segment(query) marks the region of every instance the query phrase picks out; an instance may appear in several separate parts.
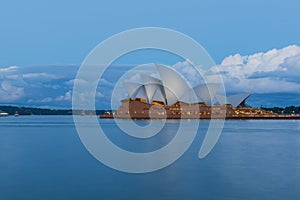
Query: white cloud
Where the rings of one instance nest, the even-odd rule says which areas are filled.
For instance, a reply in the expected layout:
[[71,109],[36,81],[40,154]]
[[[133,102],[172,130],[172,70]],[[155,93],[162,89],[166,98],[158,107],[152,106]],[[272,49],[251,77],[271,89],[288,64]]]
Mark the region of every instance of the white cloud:
[[45,79],[43,78],[50,79],[58,79],[62,78],[58,76],[53,74],[45,73],[27,73],[22,75],[24,79]]
[[105,97],[105,95],[98,91],[96,91],[96,93],[89,91],[85,91],[87,92],[82,92],[78,94],[79,100],[82,102],[86,102],[91,98],[95,97],[96,98],[101,98]]
[[57,90],[61,88],[61,86],[57,84],[43,84],[42,86],[45,88],[49,88],[55,90]]
[[106,97],[100,92],[96,92],[95,98],[96,97],[97,98],[101,98]]
[[71,100],[72,94],[72,92],[71,91],[67,91],[64,95],[56,97],[55,100],[56,101],[67,101]]
[[50,97],[46,97],[46,98],[39,100],[35,100],[31,99],[27,100],[27,103],[48,103],[53,102],[53,99]]
[[[191,86],[195,86],[199,84],[203,81],[204,72],[203,70],[198,72],[197,69],[202,69],[199,67],[196,69],[192,62],[188,59],[187,60],[180,62],[178,62],[174,65],[171,67],[174,69],[182,75]],[[198,73],[200,72],[201,74]]]
[[282,67],[279,66],[282,64],[289,58],[300,54],[300,46],[292,45],[279,50],[275,49],[270,50],[265,53],[262,52],[251,55],[242,56],[239,54],[229,56],[223,60],[221,64],[218,67],[220,71],[224,71],[229,73],[230,75],[235,76],[242,77],[246,77],[254,73],[260,72],[281,71]]
[[9,66],[11,67],[1,68],[0,69],[0,73],[5,72],[10,72],[15,71],[19,68],[16,66]]
[[[97,82],[92,82],[88,80],[82,79],[73,79],[66,81],[63,83],[70,87],[73,87],[76,80],[76,83],[80,86],[88,86],[88,88],[91,84],[95,84]],[[114,86],[114,84],[107,80],[103,78],[101,78],[98,84],[100,84],[102,86]]]
[[9,81],[5,80],[6,81],[2,81],[0,87],[0,101],[3,102],[8,102],[15,101],[21,99],[24,95],[24,88],[20,87],[17,87],[14,85]]
[[242,92],[265,93],[279,93],[281,92],[300,93],[300,46],[293,45],[280,49],[273,49],[264,53],[262,52],[251,55],[242,56],[239,54],[229,56],[224,59],[221,64],[211,69],[211,72],[217,73],[221,73],[224,80],[226,89],[230,92]]
[[87,80],[83,79],[73,79],[66,81],[63,83],[70,87],[73,87],[76,80],[76,83],[80,86],[87,86],[85,85],[89,86],[91,83],[90,84]]
[[99,82],[99,84],[103,85],[104,86],[114,86],[114,84],[107,80],[103,78],[101,78]]
[[49,97],[42,99],[41,102],[44,103],[48,103],[53,101],[54,100],[50,97]]

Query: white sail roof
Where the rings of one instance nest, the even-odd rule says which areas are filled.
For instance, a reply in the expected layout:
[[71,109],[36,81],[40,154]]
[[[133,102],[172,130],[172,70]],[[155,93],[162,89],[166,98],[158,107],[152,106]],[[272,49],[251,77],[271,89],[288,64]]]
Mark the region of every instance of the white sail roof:
[[215,96],[217,100],[216,104],[223,105],[223,104],[227,104],[230,102],[227,101],[226,96],[220,95],[215,95]]
[[[165,103],[167,102],[165,100],[166,98],[163,86],[162,85],[162,81],[158,79],[151,76],[149,76],[141,74],[142,75],[140,75],[143,81],[146,93],[146,94],[148,98],[149,103],[152,103],[154,99],[157,100],[161,101]],[[157,97],[160,99],[155,99],[155,97]]]
[[243,94],[239,94],[230,96],[227,98],[230,103],[230,105],[231,103],[233,107],[237,107],[251,95],[250,93],[245,93]]
[[123,83],[128,92],[131,99],[140,98],[144,98],[147,102],[151,104],[154,100],[163,102],[170,106],[178,101],[182,101],[188,103],[194,103],[203,102],[207,105],[211,105],[215,97],[217,101],[216,105],[217,104],[230,104],[234,107],[237,107],[251,95],[249,93],[233,95],[228,97],[216,94],[218,89],[220,88],[220,84],[214,83],[201,84],[192,88],[188,85],[184,78],[174,70],[169,67],[161,65],[155,65],[159,73],[161,80],[157,78],[148,75],[140,74],[143,83],[127,82]]
[[215,97],[217,91],[220,87],[220,85],[218,84],[213,83],[209,83],[207,84],[201,84],[197,86],[196,86],[192,89],[194,90],[196,95],[197,95],[198,99],[202,100],[206,105],[211,105],[213,100]]
[[189,87],[183,77],[174,70],[171,68],[166,66],[160,65],[157,64],[156,67],[160,75],[160,76],[164,89],[165,92],[167,105],[172,105],[178,101],[184,94],[188,89],[189,91]]
[[190,104],[200,102],[204,100],[199,99],[196,95],[194,90],[192,89],[194,88],[189,88],[184,94],[185,95],[181,96],[179,100],[182,102],[185,102]]
[[145,85],[142,85],[142,86],[138,88],[137,92],[134,98],[141,98],[145,99],[148,104],[149,102],[149,100],[145,89]]
[[144,74],[140,74],[141,79],[142,79],[144,84],[157,84],[162,85],[162,81],[160,79],[150,76]]
[[140,89],[143,85],[143,84],[131,82],[124,82],[123,84],[126,89],[128,93],[130,98],[133,99],[134,99],[139,91],[139,87]]
[[165,103],[166,105],[167,101],[166,103],[166,97],[164,89],[162,85],[160,85],[160,88],[156,90],[155,94],[154,95],[153,100],[159,101]]
[[245,93],[241,94],[234,95],[227,97],[220,95],[216,95],[216,97],[218,101],[218,103],[222,105],[223,104],[230,104],[234,107],[237,107],[251,95],[251,93]]

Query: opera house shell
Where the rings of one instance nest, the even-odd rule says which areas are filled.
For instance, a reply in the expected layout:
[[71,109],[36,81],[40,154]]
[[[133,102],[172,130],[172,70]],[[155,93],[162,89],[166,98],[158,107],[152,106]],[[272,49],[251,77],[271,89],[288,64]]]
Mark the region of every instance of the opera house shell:
[[217,95],[217,92],[220,87],[220,85],[216,83],[201,84],[196,86],[192,88],[188,85],[184,78],[173,69],[165,66],[160,65],[156,65],[158,71],[160,76],[160,79],[150,76],[144,74],[140,74],[143,83],[128,82],[124,82],[123,84],[127,91],[129,96],[132,100],[139,98],[145,99],[147,104],[152,104],[153,101],[160,101],[169,106],[171,106],[175,103],[179,101],[190,103],[204,102],[207,105],[212,105],[212,102],[216,99],[218,104],[232,104],[233,107],[237,107],[248,98],[252,94],[241,94],[230,96],[226,98],[225,96]]
[[[128,98],[120,101],[122,103],[117,112],[113,117],[120,118],[140,118],[144,119],[153,118],[167,118],[171,119],[188,118],[228,118],[236,116],[239,117],[245,114],[250,116],[255,115],[265,115],[271,113],[264,113],[260,110],[246,107],[245,100],[252,94],[238,94],[227,97],[223,95],[217,94],[221,84],[213,83],[201,84],[194,87],[191,87],[183,77],[173,69],[169,67],[161,65],[155,65],[160,78],[155,77],[144,74],[140,74],[141,82],[122,82],[128,94]],[[113,116],[105,116],[109,118]]]

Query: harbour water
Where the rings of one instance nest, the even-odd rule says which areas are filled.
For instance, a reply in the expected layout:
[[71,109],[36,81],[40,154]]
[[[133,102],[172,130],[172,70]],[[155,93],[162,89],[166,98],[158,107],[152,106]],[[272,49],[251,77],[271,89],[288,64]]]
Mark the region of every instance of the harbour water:
[[[212,152],[205,158],[200,160],[197,154],[210,121],[201,121],[198,133],[193,143],[180,159],[171,165],[161,170],[145,174],[131,174],[120,172],[105,166],[91,156],[82,144],[78,136],[71,116],[23,116],[0,118],[0,199],[6,200],[25,199],[37,200],[44,199],[54,200],[63,199],[117,199],[217,199],[253,199],[257,200],[270,199],[300,199],[300,121],[292,120],[233,120],[226,121],[221,137]],[[123,135],[112,119],[100,119],[104,129],[109,130],[109,138],[119,146],[130,151],[148,151],[159,148],[168,143],[175,135],[179,121],[169,120],[161,133],[155,137],[143,142]],[[148,121],[138,121],[142,125]]]

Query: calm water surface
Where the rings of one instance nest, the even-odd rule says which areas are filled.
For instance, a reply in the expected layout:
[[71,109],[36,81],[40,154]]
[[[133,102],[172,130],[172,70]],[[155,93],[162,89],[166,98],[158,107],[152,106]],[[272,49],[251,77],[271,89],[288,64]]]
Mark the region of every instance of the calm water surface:
[[[71,116],[22,116],[17,118],[13,117],[0,118],[0,200],[27,199],[33,200],[47,199],[51,200],[62,199],[117,199],[241,199],[300,199],[300,121],[227,121],[222,134],[217,144],[211,153],[204,159],[200,160],[197,156],[209,121],[201,121],[198,133],[193,143],[187,152],[177,161],[171,165],[161,170],[146,174],[129,174],[116,171],[101,164],[90,155],[82,144],[76,132]],[[101,120],[104,130],[109,130],[109,138],[119,146],[130,151],[145,152],[160,148],[169,142],[174,136],[178,127],[178,121],[168,121],[161,133],[154,137],[143,141],[131,138],[121,132],[112,120]],[[141,124],[147,122],[141,120]]]

